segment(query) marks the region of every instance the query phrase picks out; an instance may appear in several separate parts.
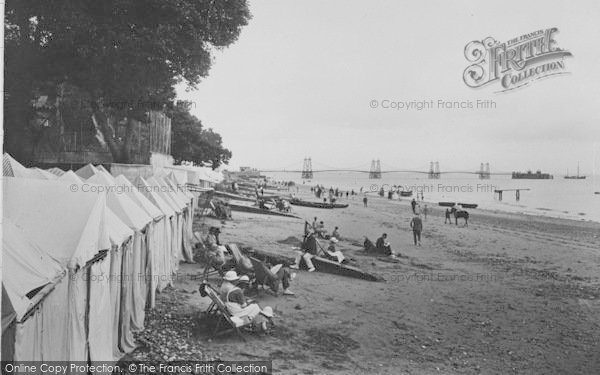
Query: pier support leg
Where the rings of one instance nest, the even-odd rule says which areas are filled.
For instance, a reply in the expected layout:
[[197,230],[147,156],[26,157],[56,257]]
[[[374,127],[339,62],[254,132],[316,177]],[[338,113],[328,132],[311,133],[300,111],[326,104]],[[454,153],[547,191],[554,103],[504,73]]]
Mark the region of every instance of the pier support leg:
[[516,201],[519,201],[520,199],[520,190],[516,190]]
[[498,193],[498,197],[499,201],[502,201],[502,191],[499,191]]

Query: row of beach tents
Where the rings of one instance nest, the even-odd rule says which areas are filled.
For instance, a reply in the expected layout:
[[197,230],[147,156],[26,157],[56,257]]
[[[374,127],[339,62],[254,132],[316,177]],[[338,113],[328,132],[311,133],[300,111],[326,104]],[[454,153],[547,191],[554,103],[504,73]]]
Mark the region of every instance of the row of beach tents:
[[199,192],[191,193],[185,186],[189,180],[175,169],[161,168],[151,174],[138,168],[121,173],[125,168],[111,166],[111,173],[101,166],[87,165],[76,171],[65,171],[55,168],[50,169],[26,168],[9,155],[3,154],[3,186],[4,210],[2,304],[2,361],[88,361],[92,363],[113,363],[136,348],[133,332],[144,329],[145,309],[154,307],[156,294],[172,283],[177,273],[180,261],[193,262],[192,245],[192,225]]

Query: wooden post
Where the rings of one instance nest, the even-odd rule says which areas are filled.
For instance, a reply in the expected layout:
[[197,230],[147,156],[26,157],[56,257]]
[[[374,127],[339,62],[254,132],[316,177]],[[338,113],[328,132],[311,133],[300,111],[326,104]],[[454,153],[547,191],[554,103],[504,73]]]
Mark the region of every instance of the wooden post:
[[516,192],[516,201],[519,201],[520,199],[520,190],[517,189]]

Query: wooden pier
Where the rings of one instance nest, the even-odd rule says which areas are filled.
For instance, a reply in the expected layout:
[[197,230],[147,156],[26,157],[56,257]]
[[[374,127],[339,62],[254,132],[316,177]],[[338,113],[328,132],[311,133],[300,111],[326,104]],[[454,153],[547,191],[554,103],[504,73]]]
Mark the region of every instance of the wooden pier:
[[515,189],[496,189],[494,190],[494,194],[498,193],[498,200],[502,202],[503,192],[508,191],[515,191],[515,195],[516,201],[519,201],[520,199],[520,192],[523,191],[528,191],[532,189],[526,188],[519,188]]

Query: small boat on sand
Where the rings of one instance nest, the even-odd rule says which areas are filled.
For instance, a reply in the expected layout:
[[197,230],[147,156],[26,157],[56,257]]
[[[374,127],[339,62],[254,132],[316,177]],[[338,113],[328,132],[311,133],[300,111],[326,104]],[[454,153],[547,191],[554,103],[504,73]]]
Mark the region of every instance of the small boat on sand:
[[320,202],[316,202],[304,201],[296,199],[293,199],[289,202],[293,205],[309,207],[318,208],[323,208],[327,209],[336,208],[346,208],[350,205],[348,204],[330,203]]
[[412,196],[413,192],[411,191],[401,191],[400,190],[399,195],[403,197],[408,197]]
[[346,208],[350,205],[349,204],[345,204],[333,203],[333,208]]
[[362,270],[356,267],[339,263],[319,256],[314,256],[311,260],[317,271],[324,272],[371,281],[383,281],[383,278],[381,277]]
[[304,201],[297,199],[293,199],[289,202],[293,205],[316,208],[320,208],[331,209],[335,207],[329,203]]
[[466,208],[473,209],[478,207],[478,204],[464,203],[458,203],[462,208]]
[[456,203],[454,202],[439,202],[439,206],[446,207],[452,207],[456,205]]
[[257,200],[246,196],[220,191],[214,191],[214,195],[225,198],[233,199],[243,201],[254,202]]
[[240,205],[229,203],[229,207],[230,207],[232,211],[245,212],[259,214],[271,215],[276,216],[282,216],[291,218],[300,219],[298,216],[288,213],[260,208],[251,206]]

